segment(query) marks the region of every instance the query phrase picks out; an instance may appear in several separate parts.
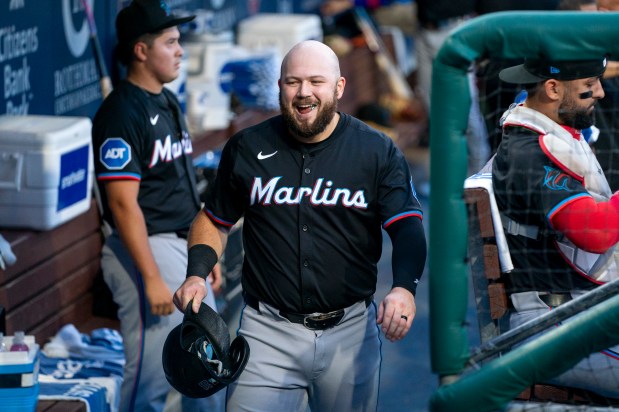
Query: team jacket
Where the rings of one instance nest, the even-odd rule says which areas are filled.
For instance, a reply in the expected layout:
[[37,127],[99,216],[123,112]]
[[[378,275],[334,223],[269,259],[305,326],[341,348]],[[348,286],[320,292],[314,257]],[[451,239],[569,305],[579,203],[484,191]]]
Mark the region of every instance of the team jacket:
[[[498,207],[507,218],[524,225],[539,228],[539,234],[535,240],[526,236],[507,234],[517,274],[510,277],[514,285],[514,292],[524,290],[568,291],[577,288],[588,289],[597,284],[611,280],[618,276],[615,247],[601,255],[579,249],[561,233],[553,230],[550,223],[552,216],[572,201],[584,196],[591,196],[597,201],[607,201],[612,194],[599,164],[586,141],[580,135],[574,135],[539,112],[517,105],[505,114],[503,124],[504,136],[493,163],[493,182]],[[532,274],[535,278],[527,278]]]
[[290,135],[281,117],[277,116],[234,135],[225,146],[216,179],[207,192],[205,210],[209,217],[220,225],[229,227],[244,215],[243,231],[245,254],[242,283],[244,291],[282,310],[299,313],[325,312],[346,307],[375,293],[377,277],[376,265],[381,255],[382,241],[381,227],[386,227],[401,219],[422,219],[421,208],[415,194],[406,160],[390,139],[351,116],[342,113],[339,123],[330,138],[316,144],[301,144]]

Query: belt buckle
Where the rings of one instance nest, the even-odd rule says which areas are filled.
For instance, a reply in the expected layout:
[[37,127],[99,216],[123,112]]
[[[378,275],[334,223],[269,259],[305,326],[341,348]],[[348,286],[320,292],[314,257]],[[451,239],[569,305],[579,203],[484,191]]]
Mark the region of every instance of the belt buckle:
[[321,330],[329,328],[336,325],[341,319],[344,315],[344,309],[338,310],[326,313],[315,313],[308,315],[303,318],[303,324],[307,329],[314,330]]

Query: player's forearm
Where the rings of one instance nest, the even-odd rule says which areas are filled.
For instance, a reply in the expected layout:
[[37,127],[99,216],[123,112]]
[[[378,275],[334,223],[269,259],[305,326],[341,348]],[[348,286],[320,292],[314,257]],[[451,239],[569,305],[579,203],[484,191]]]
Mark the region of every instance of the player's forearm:
[[221,257],[226,245],[228,236],[226,231],[217,227],[202,210],[196,216],[191,226],[188,239],[188,247],[190,248],[195,245],[201,244],[205,244],[214,249],[218,257]]
[[111,208],[117,230],[122,241],[129,253],[134,263],[137,267],[145,281],[154,277],[160,277],[160,273],[152,253],[148,239],[148,234],[143,213],[137,204],[135,206],[123,205],[112,206]]

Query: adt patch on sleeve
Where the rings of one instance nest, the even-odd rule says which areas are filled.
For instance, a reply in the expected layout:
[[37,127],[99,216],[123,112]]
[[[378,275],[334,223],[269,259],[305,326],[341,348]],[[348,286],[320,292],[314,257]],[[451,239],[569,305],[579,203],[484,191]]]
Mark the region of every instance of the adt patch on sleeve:
[[132,155],[130,145],[121,138],[107,138],[101,147],[99,155],[101,163],[109,170],[118,170],[122,169],[131,161]]

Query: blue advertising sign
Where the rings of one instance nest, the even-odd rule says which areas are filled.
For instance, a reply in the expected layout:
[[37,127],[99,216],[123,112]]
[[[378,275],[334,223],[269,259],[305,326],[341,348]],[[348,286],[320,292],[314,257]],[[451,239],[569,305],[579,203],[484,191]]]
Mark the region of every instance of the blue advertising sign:
[[58,191],[57,211],[60,211],[87,198],[88,194],[89,151],[90,145],[86,145],[61,155],[60,162],[60,177]]
[[[0,114],[22,115],[31,114],[64,115],[79,115],[88,116],[94,113],[99,105],[102,97],[96,64],[90,43],[90,32],[84,8],[81,0],[60,0],[46,1],[24,0],[0,0],[0,68],[2,72],[0,102]],[[101,6],[96,8],[95,0],[87,0],[96,14],[104,15],[105,1],[99,0]]]
[[[99,75],[91,41],[89,25],[82,0],[0,0],[0,114],[23,115],[31,114],[93,117],[102,100]],[[167,0],[168,5],[176,13],[190,13],[199,15],[193,24],[204,25],[210,33],[234,29],[240,20],[260,12],[297,13],[317,12],[320,0]],[[112,59],[113,49],[116,43],[114,22],[118,11],[129,4],[130,0],[85,0],[94,14],[97,35],[103,51],[106,66],[113,80],[117,80],[123,68],[119,68]]]

